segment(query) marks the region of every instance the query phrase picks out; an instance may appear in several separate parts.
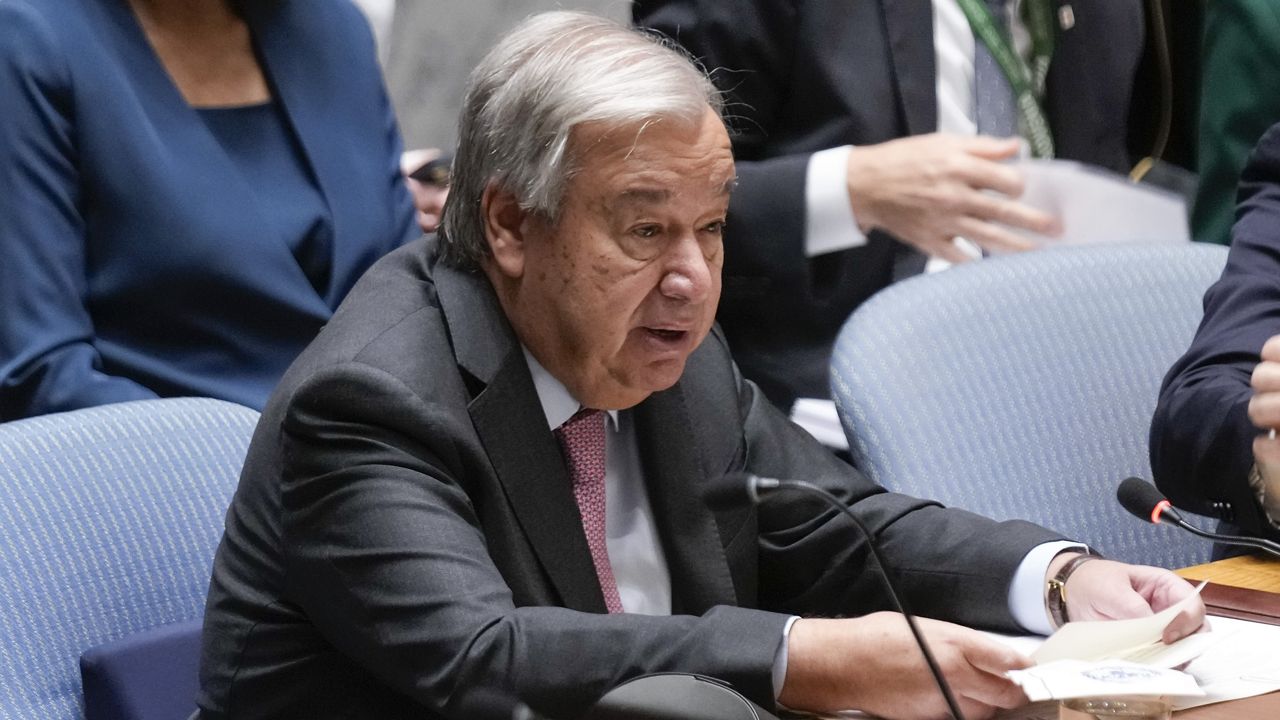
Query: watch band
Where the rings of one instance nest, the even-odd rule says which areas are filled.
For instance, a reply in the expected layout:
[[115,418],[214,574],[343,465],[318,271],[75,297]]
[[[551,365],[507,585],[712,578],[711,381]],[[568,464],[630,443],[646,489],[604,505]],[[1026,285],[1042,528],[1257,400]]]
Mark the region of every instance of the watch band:
[[1055,575],[1047,581],[1046,605],[1052,626],[1055,630],[1070,621],[1068,614],[1066,584],[1071,575],[1083,564],[1089,561],[1103,558],[1095,551],[1086,547],[1083,553],[1073,558],[1063,565]]

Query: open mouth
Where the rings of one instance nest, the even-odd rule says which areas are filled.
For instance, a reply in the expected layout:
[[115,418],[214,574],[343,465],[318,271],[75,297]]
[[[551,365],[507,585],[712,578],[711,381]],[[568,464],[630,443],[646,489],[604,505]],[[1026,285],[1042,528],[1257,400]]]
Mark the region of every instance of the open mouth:
[[687,331],[653,328],[646,328],[647,332],[657,338],[666,342],[679,342],[687,335]]

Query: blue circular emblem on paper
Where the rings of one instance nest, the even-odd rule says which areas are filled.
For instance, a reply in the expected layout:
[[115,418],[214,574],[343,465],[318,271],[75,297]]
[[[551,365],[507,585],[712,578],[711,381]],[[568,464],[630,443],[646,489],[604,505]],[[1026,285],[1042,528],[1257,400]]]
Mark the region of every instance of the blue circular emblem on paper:
[[1115,683],[1123,683],[1148,680],[1158,677],[1160,672],[1146,668],[1126,666],[1105,666],[1098,668],[1094,668],[1083,672],[1082,675],[1090,679],[1102,682]]

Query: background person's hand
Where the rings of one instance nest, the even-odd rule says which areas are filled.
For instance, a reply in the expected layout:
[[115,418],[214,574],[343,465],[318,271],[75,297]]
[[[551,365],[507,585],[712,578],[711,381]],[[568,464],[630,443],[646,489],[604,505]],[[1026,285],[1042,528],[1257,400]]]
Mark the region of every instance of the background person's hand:
[[951,241],[955,236],[966,238],[987,251],[1011,252],[1032,249],[1036,245],[1009,228],[1023,229],[1051,237],[1062,232],[1057,218],[1016,201],[1025,188],[1021,171],[1003,161],[1016,157],[1021,142],[1016,138],[968,137],[935,133],[853,148],[849,155],[847,174],[850,203],[861,230],[881,229],[927,254],[955,263],[970,258]]
[[[1134,565],[1100,559],[1081,564],[1069,577],[1066,587],[1068,619],[1072,621],[1125,619],[1148,616],[1161,611],[1195,594],[1193,584],[1165,569]],[[1170,643],[1200,630],[1205,620],[1205,606],[1198,596],[1187,611],[1180,612],[1163,631],[1162,641]],[[1061,562],[1056,558],[1048,570],[1051,577]]]
[[433,147],[406,151],[401,156],[401,170],[413,202],[417,221],[422,230],[427,233],[434,232],[438,227],[442,210],[448,193],[448,188],[434,184],[417,181],[409,177],[412,172],[428,162],[439,157],[441,152]]
[[[948,709],[903,616],[897,613],[881,612],[854,619],[799,619],[789,634],[787,671],[779,702],[791,709],[820,712],[855,708],[886,719],[920,720],[948,717]],[[1031,666],[1031,660],[999,642],[966,627],[926,618],[916,619],[965,716],[974,720],[989,717],[1000,708],[1015,708],[1028,702],[1022,690],[1004,676],[1007,671]]]

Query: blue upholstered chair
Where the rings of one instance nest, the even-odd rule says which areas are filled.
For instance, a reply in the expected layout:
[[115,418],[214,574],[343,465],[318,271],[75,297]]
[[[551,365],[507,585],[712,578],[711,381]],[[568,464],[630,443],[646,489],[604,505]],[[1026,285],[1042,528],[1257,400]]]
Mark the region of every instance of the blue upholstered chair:
[[[76,664],[85,650],[167,624],[198,620],[202,615],[212,558],[258,413],[223,401],[203,399],[165,399],[118,404],[0,424],[0,719],[67,719],[81,717],[81,683]],[[194,710],[195,677],[181,676],[186,688],[159,688],[188,696],[184,713]]]
[[1056,529],[1117,559],[1173,568],[1208,560],[1211,544],[1168,527],[1152,527],[1124,513],[1113,496],[1120,480],[1131,475],[1150,477],[1147,432],[1163,374],[1187,347],[1202,315],[1201,297],[1226,263],[1224,247],[1196,244],[1065,247],[990,259],[900,283],[874,296],[849,319],[837,340],[832,367],[832,389],[855,463],[877,481],[891,489],[1002,519],[1025,518]]

